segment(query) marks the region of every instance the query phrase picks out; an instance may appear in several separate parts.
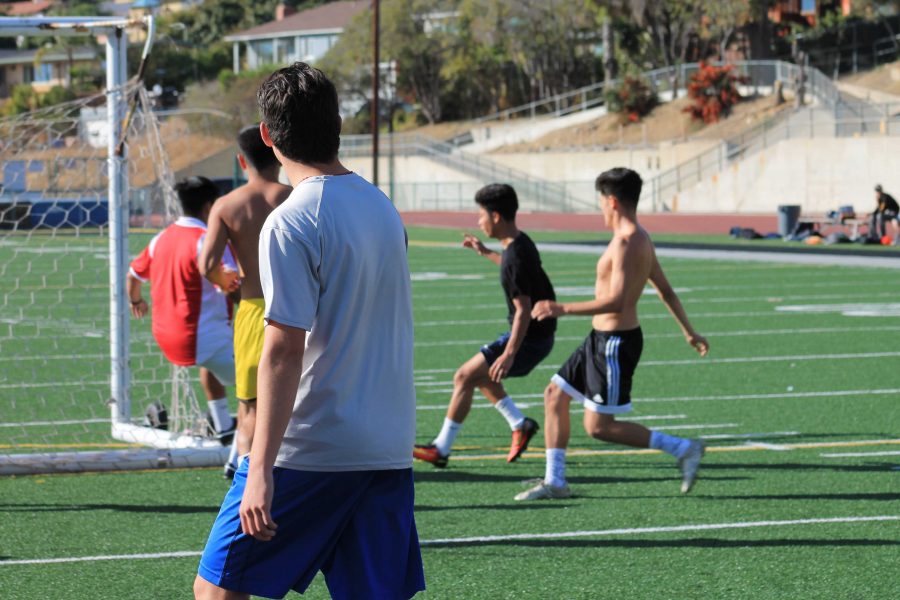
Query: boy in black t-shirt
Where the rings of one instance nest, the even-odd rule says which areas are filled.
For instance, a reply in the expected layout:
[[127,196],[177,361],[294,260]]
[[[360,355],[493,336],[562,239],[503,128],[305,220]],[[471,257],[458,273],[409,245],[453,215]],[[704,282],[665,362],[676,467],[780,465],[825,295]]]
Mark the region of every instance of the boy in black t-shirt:
[[513,188],[505,184],[490,184],[476,192],[475,200],[479,207],[479,226],[487,236],[499,240],[503,248],[502,254],[489,249],[475,236],[466,234],[462,245],[500,266],[500,277],[509,310],[510,331],[488,345],[459,368],[454,377],[454,390],[441,431],[431,444],[414,446],[413,456],[441,468],[446,467],[454,439],[471,407],[476,386],[504,417],[512,430],[512,442],[506,462],[513,462],[522,454],[539,427],[536,421],[523,415],[506,392],[501,382],[502,378],[525,376],[552,351],[556,326],[556,319],[532,320],[531,313],[533,305],[542,300],[556,300],[553,287],[542,267],[539,252],[531,239],[517,228],[515,217],[518,207],[517,197]]

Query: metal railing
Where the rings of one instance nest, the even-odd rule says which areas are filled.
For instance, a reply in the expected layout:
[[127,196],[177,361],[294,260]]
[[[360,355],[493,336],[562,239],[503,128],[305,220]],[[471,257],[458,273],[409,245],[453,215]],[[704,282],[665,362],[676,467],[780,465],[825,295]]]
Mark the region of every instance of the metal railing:
[[[768,90],[779,81],[784,88],[796,91],[802,83],[806,96],[815,98],[817,109],[806,108],[806,112],[786,111],[674,166],[648,179],[644,187],[644,196],[650,196],[652,211],[665,209],[665,202],[678,193],[725,169],[729,165],[785,139],[801,137],[864,135],[900,135],[900,106],[882,105],[875,109],[868,103],[842,95],[831,80],[817,69],[779,61],[742,61],[733,64],[738,73],[747,77],[745,86],[755,91]],[[396,155],[418,155],[438,160],[441,164],[467,174],[480,182],[501,181],[513,184],[529,210],[593,211],[596,207],[592,182],[550,182],[528,173],[504,166],[485,156],[466,152],[453,145],[416,134],[392,134],[384,143]],[[440,182],[394,182],[393,187],[397,202],[408,210],[470,208],[472,195],[482,183]],[[592,105],[589,94],[599,94],[603,84],[595,84],[554,98],[512,109],[483,118],[479,122],[527,115],[548,114],[563,115]],[[699,64],[691,63],[672,68],[658,69],[644,73],[657,90],[683,88],[692,74],[699,70]],[[371,136],[343,136],[341,152],[346,156],[367,156],[371,154]],[[577,97],[583,98],[581,103],[572,102]]]
[[[643,194],[651,196],[653,212],[666,208],[664,201],[684,190],[697,184],[707,177],[724,170],[726,166],[774,143],[774,132],[783,128],[789,136],[791,132],[790,124],[796,113],[791,111],[784,112],[752,128],[725,140],[720,144],[680,163],[648,180],[645,184]],[[832,116],[827,120],[834,135],[840,134],[835,124],[842,120],[843,111],[848,111],[848,104],[832,81],[817,69],[780,61],[744,61],[735,63],[737,71],[748,76],[755,85],[767,84],[774,86],[777,81],[796,94],[802,85],[803,93],[815,98],[824,111]],[[816,127],[810,126],[809,131],[813,132]],[[794,131],[798,133],[796,125]]]
[[[435,160],[444,166],[454,169],[481,182],[473,184],[479,187],[488,182],[505,182],[514,186],[521,201],[529,206],[531,210],[544,211],[574,211],[580,202],[576,199],[568,197],[564,186],[503,165],[482,155],[465,152],[448,143],[439,141],[420,134],[389,134],[383,137],[382,148],[390,154],[404,156],[421,156]],[[341,142],[341,156],[370,156],[372,151],[371,135],[343,136]],[[466,203],[470,206],[474,191]]]
[[[475,119],[472,123],[478,125],[498,121],[504,121],[523,118],[534,119],[538,117],[558,117],[596,107],[605,103],[605,82],[597,82],[565,93],[527,103]],[[758,87],[771,85],[778,80],[793,86],[801,70],[796,64],[775,60],[758,60],[754,61],[739,61],[731,63],[715,62],[708,63],[716,65],[731,64],[742,74],[749,78],[752,86]],[[699,70],[700,63],[686,63],[680,65],[650,70],[638,76],[648,81],[659,95],[684,90],[690,76]],[[807,88],[825,102],[832,106],[838,97],[838,92],[831,81],[817,70],[809,69]],[[620,78],[611,81],[614,86],[622,82]]]

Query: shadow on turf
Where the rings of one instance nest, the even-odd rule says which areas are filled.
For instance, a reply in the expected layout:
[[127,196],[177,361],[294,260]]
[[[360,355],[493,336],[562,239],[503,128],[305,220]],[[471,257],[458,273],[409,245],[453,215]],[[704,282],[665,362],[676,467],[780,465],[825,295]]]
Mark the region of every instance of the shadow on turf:
[[797,500],[824,500],[879,501],[900,501],[900,493],[848,493],[828,494],[818,493],[816,494],[783,494],[761,495],[709,495],[699,496],[705,499],[718,501],[723,500],[786,500],[790,501]]
[[607,539],[551,540],[513,540],[481,541],[446,543],[426,543],[427,548],[447,548],[497,546],[513,546],[543,548],[665,548],[741,548],[764,547],[797,547],[801,546],[830,547],[900,546],[900,541],[888,540],[852,539],[844,540],[822,539],[781,539],[759,540],[727,540],[712,538],[693,539],[651,540],[611,540]]
[[[437,470],[415,471],[414,476],[415,483],[474,483],[489,482],[500,483],[504,482],[517,483],[523,483],[523,474],[509,475],[499,475],[492,473],[480,473],[469,471],[443,469]],[[611,477],[589,476],[575,476],[567,479],[572,485],[633,483],[673,482],[678,477],[674,476],[642,477]],[[742,476],[724,477],[705,477],[703,478],[719,481],[745,481],[752,478]]]
[[531,503],[516,503],[480,505],[469,504],[465,505],[439,506],[417,505],[413,508],[416,513],[421,512],[451,511],[464,510],[497,510],[505,512],[519,510],[525,510],[532,511],[538,509],[565,509],[573,506],[577,506],[577,504],[556,501],[539,504]]
[[143,505],[109,504],[102,503],[94,504],[17,504],[0,504],[0,513],[7,512],[68,512],[109,510],[121,512],[175,514],[195,514],[202,513],[217,514],[220,506],[192,506],[170,505]]
[[863,465],[856,465],[825,463],[798,463],[794,462],[776,463],[745,463],[717,462],[713,463],[704,461],[701,466],[701,473],[716,470],[744,469],[751,470],[815,470],[857,472],[882,472],[891,468],[896,463],[870,463]]

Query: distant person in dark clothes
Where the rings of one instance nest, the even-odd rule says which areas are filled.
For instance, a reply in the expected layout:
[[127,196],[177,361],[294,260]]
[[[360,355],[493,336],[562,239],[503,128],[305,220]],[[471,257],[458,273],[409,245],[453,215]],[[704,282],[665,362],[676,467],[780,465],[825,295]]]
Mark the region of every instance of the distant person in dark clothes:
[[556,318],[549,318],[540,322],[530,317],[536,302],[556,299],[553,287],[543,268],[538,250],[528,235],[517,228],[516,217],[518,202],[516,191],[508,184],[490,184],[480,189],[474,197],[479,209],[478,225],[486,235],[501,242],[502,253],[489,249],[474,235],[466,234],[462,245],[500,267],[500,282],[506,296],[510,331],[488,344],[456,370],[452,395],[441,430],[432,443],[413,447],[413,457],[441,468],[446,467],[454,441],[472,406],[474,390],[478,388],[506,420],[513,434],[507,462],[513,462],[520,457],[539,428],[535,420],[523,415],[503,386],[502,379],[527,376],[551,351],[555,340]]
[[883,191],[881,184],[877,184],[875,188],[877,205],[875,211],[870,214],[869,233],[869,237],[874,237],[883,238],[887,234],[887,223],[896,222],[900,213],[900,206],[896,200],[889,194]]

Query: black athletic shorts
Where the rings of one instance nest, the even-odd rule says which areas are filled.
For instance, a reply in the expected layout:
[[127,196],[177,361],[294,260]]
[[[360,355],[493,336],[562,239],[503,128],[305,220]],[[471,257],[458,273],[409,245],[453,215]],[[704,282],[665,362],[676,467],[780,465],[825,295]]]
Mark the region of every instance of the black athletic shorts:
[[551,381],[570,396],[582,402],[585,408],[598,413],[611,414],[631,411],[631,396],[632,378],[641,356],[643,344],[642,331],[639,327],[633,330],[605,332],[593,330],[580,347],[576,349]]
[[[545,337],[525,338],[516,355],[507,377],[521,377],[529,374],[552,350],[554,342],[554,334]],[[511,334],[507,332],[502,335],[495,341],[482,347],[480,351],[484,356],[489,367],[500,357],[505,350]]]

